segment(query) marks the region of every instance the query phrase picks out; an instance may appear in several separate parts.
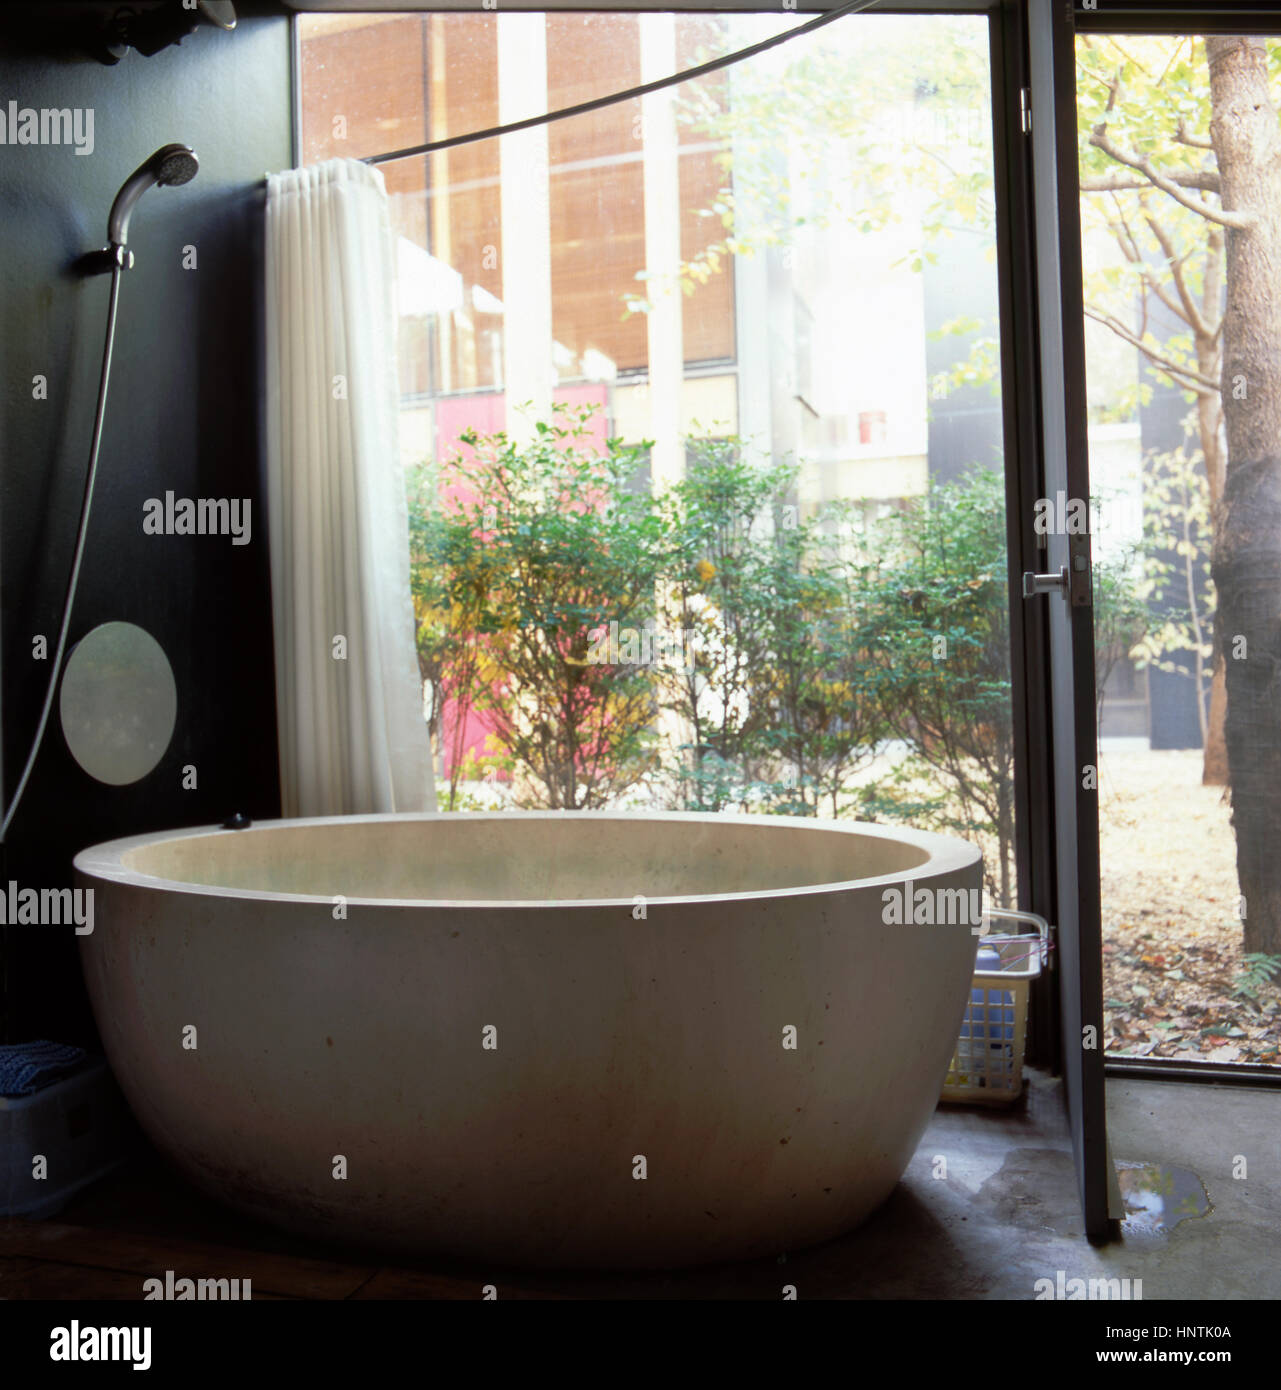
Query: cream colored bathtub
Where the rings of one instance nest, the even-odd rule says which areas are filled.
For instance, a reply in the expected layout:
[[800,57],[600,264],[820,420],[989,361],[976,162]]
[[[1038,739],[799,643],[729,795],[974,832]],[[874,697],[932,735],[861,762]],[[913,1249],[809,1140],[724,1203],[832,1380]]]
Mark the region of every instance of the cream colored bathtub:
[[516,1265],[609,1268],[671,1266],[784,1252],[842,1233],[886,1198],[911,1156],[938,1098],[967,996],[977,940],[973,925],[886,925],[886,891],[978,889],[980,852],[958,839],[851,823],[736,816],[517,813],[361,817],[270,822],[239,831],[200,829],[115,840],[77,856],[78,885],[95,890],[95,930],[80,941],[84,971],[109,1060],[142,1126],[201,1188],[259,1218],[322,1238]]

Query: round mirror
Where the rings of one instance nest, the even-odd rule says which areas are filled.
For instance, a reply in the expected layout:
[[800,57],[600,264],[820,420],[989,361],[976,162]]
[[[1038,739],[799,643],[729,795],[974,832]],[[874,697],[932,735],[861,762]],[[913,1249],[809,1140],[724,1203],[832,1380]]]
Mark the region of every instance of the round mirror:
[[60,695],[60,718],[67,745],[79,765],[95,779],[114,786],[136,782],[153,770],[167,750],[176,722],[177,692],[171,666],[160,644],[142,628],[126,622],[109,622],[92,629],[74,648],[65,666]]

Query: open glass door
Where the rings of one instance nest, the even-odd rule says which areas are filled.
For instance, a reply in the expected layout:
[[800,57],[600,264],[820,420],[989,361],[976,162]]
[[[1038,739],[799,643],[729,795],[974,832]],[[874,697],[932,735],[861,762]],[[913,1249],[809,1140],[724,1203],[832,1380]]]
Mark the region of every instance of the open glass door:
[[1086,1231],[1092,1239],[1105,1238],[1121,1207],[1107,1146],[1103,1058],[1103,1009],[1099,888],[1096,723],[1091,542],[1088,525],[1073,524],[1088,512],[1090,494],[1086,437],[1085,362],[1081,313],[1081,264],[1076,162],[1074,31],[1071,6],[1033,0],[1029,9],[1030,109],[1039,338],[1044,495],[1037,503],[1040,566],[1024,576],[1024,599],[1048,606],[1049,690],[1062,1066]]
[[1272,288],[1278,241],[1278,69],[1281,39],[1254,32],[1269,16],[1169,12],[1149,20],[1121,7],[1076,35],[1076,86],[1096,596],[1096,671],[1100,717],[1099,802],[1103,924],[1105,1049],[1110,1074],[1216,1079],[1281,1080],[1281,918],[1276,846],[1281,810],[1275,667],[1279,554],[1275,342],[1280,329]]

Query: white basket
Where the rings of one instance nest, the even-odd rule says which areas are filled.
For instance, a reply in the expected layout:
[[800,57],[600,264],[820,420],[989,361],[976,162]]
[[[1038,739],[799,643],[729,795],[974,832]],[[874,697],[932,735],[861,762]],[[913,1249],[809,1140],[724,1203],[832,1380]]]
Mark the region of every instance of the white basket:
[[996,950],[1002,961],[1001,971],[976,971],[956,1048],[945,1079],[941,1101],[971,1104],[1009,1105],[1022,1095],[1026,1024],[1031,981],[1039,976],[1048,950],[1048,923],[1037,914],[991,909],[990,919],[1034,923],[1038,931],[1011,935],[991,934],[982,938],[982,944]]
[[[124,1162],[129,1123],[124,1102],[104,1059],[96,1058],[71,1074],[24,1097],[0,1097],[0,1218],[17,1217],[41,1221],[54,1215],[80,1190]],[[43,1180],[33,1176],[33,1158],[38,1154],[45,1156],[47,1169]]]

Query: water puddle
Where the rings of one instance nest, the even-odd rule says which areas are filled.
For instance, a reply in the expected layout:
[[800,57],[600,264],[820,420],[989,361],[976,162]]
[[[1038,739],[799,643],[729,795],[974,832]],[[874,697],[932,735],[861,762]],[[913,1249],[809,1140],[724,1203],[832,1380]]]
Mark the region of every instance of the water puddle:
[[1121,1228],[1123,1233],[1168,1235],[1179,1223],[1189,1218],[1205,1216],[1213,1209],[1206,1190],[1198,1176],[1189,1169],[1167,1164],[1117,1162],[1117,1175],[1126,1213]]

